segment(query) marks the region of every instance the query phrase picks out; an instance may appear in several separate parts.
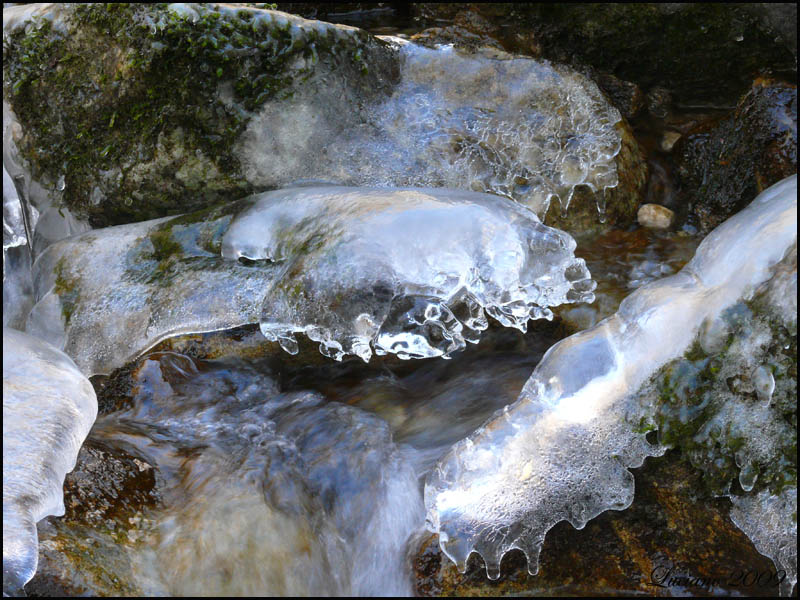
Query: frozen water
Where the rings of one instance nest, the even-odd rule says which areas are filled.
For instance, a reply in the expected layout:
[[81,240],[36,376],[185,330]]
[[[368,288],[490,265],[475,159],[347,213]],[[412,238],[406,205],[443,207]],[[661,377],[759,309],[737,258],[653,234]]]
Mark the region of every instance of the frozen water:
[[3,171],[3,325],[22,328],[32,304],[32,295],[31,256],[27,230],[22,206],[14,182],[4,166]]
[[605,509],[625,509],[633,499],[633,476],[626,468],[640,466],[646,457],[661,454],[665,448],[648,444],[643,431],[630,425],[652,425],[652,415],[638,403],[637,392],[662,365],[685,352],[707,320],[713,321],[730,305],[751,295],[757,285],[769,279],[773,268],[796,242],[797,176],[789,177],[763,192],[750,206],[721,225],[702,242],[691,262],[677,274],[645,285],[626,298],[614,316],[553,346],[536,368],[516,403],[504,409],[471,436],[456,444],[429,476],[425,492],[429,528],[439,533],[441,549],[463,569],[472,550],[482,554],[490,577],[498,578],[500,559],[509,549],[518,548],[527,554],[530,573],[537,573],[539,552],[547,530],[563,519],[579,528]]
[[18,593],[36,572],[38,553],[36,522],[49,515],[64,514],[62,490],[64,477],[74,466],[78,452],[96,417],[97,403],[94,391],[90,383],[65,354],[43,341],[13,329],[3,328],[3,593]]
[[35,304],[28,319],[26,330],[64,349],[86,375],[110,372],[169,335],[224,329],[257,322],[274,271],[268,267],[254,269],[219,258],[219,241],[232,216],[224,211],[236,211],[234,204],[218,211],[205,211],[190,217],[168,218],[96,230],[52,244],[37,259],[34,265]]
[[566,209],[578,184],[597,190],[617,186],[616,155],[620,152],[621,137],[616,127],[621,115],[607,102],[595,84],[570,68],[490,50],[467,53],[449,47],[430,49],[392,38],[399,45],[400,81],[389,97],[372,102],[366,109],[342,106],[340,86],[332,77],[296,92],[289,109],[284,101],[267,102],[252,120],[236,147],[246,178],[258,186],[280,187],[298,179],[315,177],[348,185],[444,187],[494,193],[522,202],[543,217],[552,199],[557,198]]
[[394,353],[403,358],[447,357],[477,339],[488,325],[486,313],[505,325],[525,331],[529,319],[553,317],[548,307],[578,301],[592,301],[594,285],[583,260],[574,258],[575,242],[568,234],[542,225],[533,212],[505,198],[472,192],[410,188],[393,190],[370,188],[327,187],[290,189],[258,195],[253,206],[236,217],[223,238],[222,253],[225,258],[276,263],[280,269],[275,286],[265,302],[260,321],[262,332],[292,354],[298,350],[294,334],[300,331],[319,343],[321,353],[339,360],[346,354],[358,355],[367,362],[374,351],[379,354]]
[[786,576],[779,586],[782,597],[790,595],[793,587],[797,582],[797,487],[787,487],[778,495],[772,495],[767,489],[755,495],[732,497],[733,507],[730,518],[752,540],[758,551],[772,559],[777,569],[785,572]]
[[169,335],[218,330],[260,321],[262,332],[290,352],[296,352],[295,332],[305,332],[327,356],[357,355],[368,361],[373,352],[393,352],[404,358],[446,356],[476,340],[488,325],[486,315],[524,331],[530,318],[552,318],[548,306],[593,299],[594,284],[582,259],[574,258],[575,241],[567,234],[542,225],[531,211],[507,199],[479,193],[442,190],[313,188],[290,188],[255,196],[244,202],[201,213],[96,230],[48,246],[34,264],[35,303],[25,329],[65,350],[86,374],[107,373]]

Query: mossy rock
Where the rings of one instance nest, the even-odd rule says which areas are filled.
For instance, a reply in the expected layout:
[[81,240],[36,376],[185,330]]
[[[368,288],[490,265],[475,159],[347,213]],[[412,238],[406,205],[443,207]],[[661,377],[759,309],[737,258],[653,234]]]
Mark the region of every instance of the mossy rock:
[[333,75],[345,81],[351,92],[347,100],[357,97],[366,100],[385,94],[397,70],[388,45],[358,29],[308,21],[273,11],[227,5],[91,4],[12,8],[7,11],[27,11],[34,16],[20,19],[4,33],[4,92],[22,126],[23,136],[18,146],[35,180],[54,184],[64,176],[63,203],[77,216],[97,227],[149,219],[191,211],[254,191],[243,174],[233,146],[258,108],[266,102],[289,99],[305,86],[317,86]]
[[701,125],[680,140],[675,150],[684,201],[691,206],[691,210],[702,230],[708,231],[743,208],[764,189],[797,171],[797,88],[793,84],[767,79],[758,79],[740,101],[736,109],[727,117]]

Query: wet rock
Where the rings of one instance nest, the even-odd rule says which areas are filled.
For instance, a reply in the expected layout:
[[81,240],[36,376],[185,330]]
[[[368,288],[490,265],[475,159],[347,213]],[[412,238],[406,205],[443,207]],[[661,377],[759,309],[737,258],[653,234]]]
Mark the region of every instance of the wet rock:
[[637,215],[637,219],[640,225],[650,228],[659,229],[666,229],[670,227],[674,219],[674,212],[663,206],[655,204],[645,204],[640,207]]
[[626,81],[607,73],[598,73],[594,78],[601,90],[606,94],[613,105],[618,108],[624,117],[629,120],[638,116],[642,111],[645,106],[645,97],[638,85],[632,82]]
[[35,596],[124,595],[138,595],[144,593],[133,584],[131,559],[126,550],[145,539],[148,526],[147,512],[159,502],[155,471],[147,462],[90,437],[79,452],[75,470],[65,478],[65,515],[59,518],[50,517],[39,524],[39,567],[35,576],[25,587],[26,594]]
[[741,209],[759,192],[797,170],[797,89],[795,85],[767,79],[758,79],[729,116],[716,121],[702,124],[679,141],[674,151],[683,190],[684,202],[692,204],[692,212],[702,229],[707,231]]
[[53,186],[64,177],[63,202],[77,217],[86,218],[96,227],[184,212],[251,191],[254,185],[241,175],[241,164],[233,146],[255,113],[265,102],[283,100],[310,88],[320,96],[328,89],[327,107],[340,114],[357,113],[365,102],[385,94],[397,74],[389,46],[359,29],[306,20],[279,12],[226,5],[93,5],[30,5],[4,10],[4,93],[21,123],[23,135],[17,144],[35,179]]
[[536,3],[526,4],[421,4],[412,4],[412,12],[425,21],[448,22],[459,18],[464,13],[477,13],[495,27],[493,35],[510,52],[526,52],[527,48],[518,41],[534,37],[543,57],[558,61],[589,65],[648,89],[660,86],[672,92],[678,104],[717,104],[735,101],[756,74],[767,69],[784,73],[796,73],[796,8],[788,4],[773,8],[758,4],[645,3],[635,4]]
[[749,595],[767,596],[777,594],[778,588],[773,577],[764,575],[761,582],[742,588],[741,577],[752,570],[759,574],[776,572],[770,560],[760,554],[749,540],[729,519],[730,503],[727,499],[712,499],[697,493],[702,487],[702,476],[688,465],[679,452],[671,452],[661,458],[649,459],[635,472],[636,500],[625,512],[607,511],[589,523],[579,531],[565,522],[558,523],[548,534],[542,551],[539,574],[533,577],[527,574],[525,555],[517,551],[509,553],[502,561],[500,578],[496,581],[487,580],[482,560],[476,555],[471,556],[466,574],[459,573],[454,564],[441,554],[436,535],[422,539],[413,560],[417,593],[424,596],[529,595],[664,595],[689,594],[702,596],[743,592]]
[[643,199],[648,180],[648,165],[642,149],[636,140],[628,123],[623,120],[616,125],[621,137],[621,148],[615,159],[618,178],[618,184],[614,187],[594,192],[586,186],[577,186],[567,213],[564,213],[562,203],[552,202],[543,220],[550,226],[564,229],[570,232],[587,232],[605,229],[612,225],[621,229],[634,223],[636,218],[636,212]]
[[430,28],[412,36],[411,40],[419,44],[429,47],[434,47],[438,45],[451,44],[458,48],[472,50],[482,47],[490,47],[501,50],[503,49],[500,43],[488,36],[474,33],[469,30],[457,25],[453,25],[445,27]]

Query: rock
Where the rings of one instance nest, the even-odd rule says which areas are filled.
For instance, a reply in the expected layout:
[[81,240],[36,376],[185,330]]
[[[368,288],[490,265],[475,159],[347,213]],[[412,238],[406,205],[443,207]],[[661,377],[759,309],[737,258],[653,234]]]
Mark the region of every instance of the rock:
[[641,226],[657,229],[668,229],[674,221],[674,212],[663,206],[656,204],[643,204],[640,208],[637,214],[637,220]]
[[4,10],[4,91],[22,125],[23,136],[18,145],[35,179],[52,184],[64,177],[63,203],[95,227],[191,211],[253,190],[253,184],[241,176],[241,165],[233,147],[253,115],[265,102],[288,98],[310,87],[328,102],[327,110],[337,115],[358,112],[363,104],[388,92],[397,72],[389,45],[355,28],[310,21],[273,11],[227,5],[90,5],[28,5]]
[[[630,224],[639,202],[640,154],[619,115],[590,80],[572,69],[516,56],[485,45],[485,22],[471,18],[440,35],[462,36],[465,24],[477,29],[460,49],[432,50],[394,38],[392,46],[357,29],[309,21],[265,10],[211,5],[189,10],[147,5],[64,7],[14,7],[6,20],[5,89],[22,127],[17,143],[33,174],[59,193],[62,202],[77,216],[98,227],[184,212],[259,190],[280,188],[308,178],[350,185],[448,187],[489,192],[513,198],[543,215],[554,196],[569,205],[576,187],[586,187],[579,197],[602,206],[606,187],[609,223]],[[573,231],[585,226],[577,214]]]
[[776,73],[796,74],[796,9],[795,5],[673,3],[605,4],[568,3],[492,4],[471,3],[453,4],[418,3],[412,5],[412,13],[427,22],[446,23],[456,19],[462,26],[470,21],[460,15],[476,12],[494,27],[492,34],[510,52],[527,52],[529,47],[525,41],[533,37],[542,57],[561,62],[587,65],[636,84],[645,90],[660,86],[672,92],[677,104],[723,104],[732,102],[741,95],[757,72],[771,70]]
[[638,85],[632,82],[626,81],[607,73],[598,73],[593,78],[597,83],[601,90],[606,94],[613,105],[618,108],[624,117],[629,120],[638,116],[642,111],[645,106],[645,97]]
[[692,213],[703,231],[709,230],[745,206],[751,198],[765,188],[797,171],[797,89],[795,85],[767,79],[758,79],[728,117],[699,126],[679,141],[674,150],[685,203],[690,204]]
[[660,142],[659,146],[661,150],[668,153],[671,152],[676,143],[680,139],[682,134],[679,132],[670,130],[664,131],[664,133]]
[[75,469],[65,479],[64,493],[66,512],[63,517],[46,519],[39,524],[39,567],[35,576],[24,588],[28,595],[43,596],[66,595],[139,595],[144,593],[133,581],[131,557],[126,550],[145,540],[149,526],[148,514],[160,501],[154,468],[145,461],[90,437],[79,452]]

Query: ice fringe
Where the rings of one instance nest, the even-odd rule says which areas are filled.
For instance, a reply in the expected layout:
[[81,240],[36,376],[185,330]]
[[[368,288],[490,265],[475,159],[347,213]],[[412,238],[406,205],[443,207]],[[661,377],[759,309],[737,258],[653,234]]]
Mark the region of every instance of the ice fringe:
[[543,225],[533,212],[505,198],[472,192],[436,189],[406,188],[398,189],[324,187],[287,189],[258,196],[254,205],[236,217],[222,239],[223,257],[280,264],[280,269],[271,293],[267,295],[260,321],[262,332],[292,354],[299,350],[294,334],[301,331],[320,344],[320,352],[337,360],[350,353],[368,361],[375,354],[395,353],[401,358],[448,357],[469,342],[476,343],[488,323],[484,311],[504,325],[525,331],[529,319],[553,318],[549,306],[594,299],[594,284],[582,259],[573,257],[575,242],[568,234]]
[[633,477],[628,468],[640,466],[646,457],[663,453],[663,448],[649,444],[644,433],[637,433],[626,422],[638,420],[636,392],[659,367],[684,353],[705,322],[712,322],[726,307],[751,294],[756,286],[770,277],[770,270],[796,242],[797,178],[795,174],[764,191],[749,206],[714,230],[699,246],[693,260],[676,275],[650,283],[624,299],[617,313],[594,327],[563,340],[549,350],[528,381],[518,399],[467,438],[454,445],[429,476],[425,489],[428,527],[439,534],[441,548],[464,572],[469,554],[474,550],[484,558],[489,578],[498,578],[501,557],[515,547],[527,555],[530,574],[538,572],[538,556],[547,530],[563,519],[580,528],[604,510],[626,508],[633,500]]

